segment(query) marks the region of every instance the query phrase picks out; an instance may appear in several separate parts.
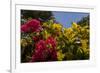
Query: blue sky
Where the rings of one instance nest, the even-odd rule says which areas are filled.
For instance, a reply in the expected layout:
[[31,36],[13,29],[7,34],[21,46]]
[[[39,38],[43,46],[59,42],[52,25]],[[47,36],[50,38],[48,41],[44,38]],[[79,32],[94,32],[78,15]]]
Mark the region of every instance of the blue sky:
[[59,12],[53,11],[55,12],[52,12],[54,16],[55,17],[57,22],[61,23],[63,26],[67,28],[70,27],[72,22],[78,22],[79,21],[84,17],[89,15],[89,13],[85,13],[75,12]]

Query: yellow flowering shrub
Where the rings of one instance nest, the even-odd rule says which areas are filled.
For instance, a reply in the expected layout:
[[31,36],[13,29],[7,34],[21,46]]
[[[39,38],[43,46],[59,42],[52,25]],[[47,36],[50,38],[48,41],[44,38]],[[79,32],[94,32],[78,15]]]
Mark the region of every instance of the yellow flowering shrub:
[[26,47],[28,44],[26,40],[25,39],[21,39],[21,45],[22,47]]
[[62,61],[65,56],[66,55],[62,53],[62,50],[59,50],[57,53],[57,57],[59,61]]
[[52,25],[52,28],[58,32],[60,32],[62,29],[62,25],[60,24],[56,24],[56,23]]

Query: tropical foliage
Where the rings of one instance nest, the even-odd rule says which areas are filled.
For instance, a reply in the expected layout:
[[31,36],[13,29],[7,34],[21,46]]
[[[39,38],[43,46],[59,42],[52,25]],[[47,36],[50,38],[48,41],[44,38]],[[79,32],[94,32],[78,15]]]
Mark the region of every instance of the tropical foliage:
[[21,29],[21,41],[20,39],[21,43],[21,62],[38,62],[55,61],[60,61],[77,60],[84,60],[89,59],[89,54],[90,50],[89,43],[89,33],[90,33],[89,29],[89,25],[87,24],[86,24],[83,26],[81,26],[81,25],[74,22],[73,22],[71,27],[67,28],[63,27],[63,25],[57,22],[56,22],[54,18],[49,18],[51,19],[45,20],[43,21],[36,18],[32,18],[30,19],[26,19],[28,20],[22,19],[20,20],[22,20]]

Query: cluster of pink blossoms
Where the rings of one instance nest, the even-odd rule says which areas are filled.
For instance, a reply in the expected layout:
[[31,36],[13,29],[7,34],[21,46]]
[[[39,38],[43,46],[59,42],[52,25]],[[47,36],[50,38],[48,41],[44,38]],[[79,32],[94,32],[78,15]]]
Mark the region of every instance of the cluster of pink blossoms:
[[[33,39],[35,43],[35,49],[34,47],[35,52],[34,50],[32,57],[31,62],[35,62],[48,61],[56,61],[57,59],[56,44],[56,40],[52,37],[51,36],[49,37],[45,40],[42,40],[44,39],[37,37],[39,36],[33,36],[32,40]],[[33,19],[31,20],[30,20],[26,23],[21,26],[21,32],[27,33],[30,32],[28,33],[33,32],[37,32],[35,33],[39,32],[39,34],[42,27],[40,24],[40,21],[36,20],[37,19]]]
[[36,20],[37,19],[33,19],[28,21],[26,21],[28,22],[22,25],[21,26],[21,32],[36,32],[40,31],[41,28],[40,21]]
[[30,61],[34,62],[37,61],[35,62],[46,61],[56,61],[57,59],[57,55],[55,47],[56,47],[56,40],[55,42],[54,38],[50,37],[48,39],[44,41],[45,40],[40,40],[36,45],[35,52],[32,57],[32,60]]

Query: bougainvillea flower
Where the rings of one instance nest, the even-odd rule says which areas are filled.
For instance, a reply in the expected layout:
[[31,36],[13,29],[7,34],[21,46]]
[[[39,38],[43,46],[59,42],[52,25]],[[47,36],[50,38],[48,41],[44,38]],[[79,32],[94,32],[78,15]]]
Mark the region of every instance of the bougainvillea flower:
[[41,50],[46,48],[46,45],[44,40],[40,40],[36,45],[36,50]]
[[41,28],[40,21],[36,20],[37,19],[33,19],[26,22],[26,23],[21,26],[21,31],[24,32],[30,32],[28,31],[32,32],[36,32],[40,31]]
[[31,29],[26,25],[25,24],[21,25],[21,32],[27,32]]
[[33,38],[32,38],[34,41],[35,42],[39,40],[39,37],[37,36],[33,36]]
[[36,45],[35,52],[32,57],[32,61],[34,62],[35,61],[44,61],[45,57],[44,54],[46,53],[43,51],[46,51],[46,47],[45,42],[44,40],[40,40]]
[[54,48],[56,47],[56,40],[52,37],[48,37],[47,41],[46,39],[46,44],[49,45],[53,46],[51,47]]
[[40,40],[36,45],[35,51],[32,57],[32,60],[30,61],[35,62],[39,61],[37,62],[46,61],[53,61],[57,60],[57,54],[55,49],[53,47],[52,49],[47,47],[46,44],[47,43],[43,40]]
[[38,31],[40,28],[40,21],[36,20],[37,19],[34,19],[30,20],[28,23],[27,21],[27,26],[31,28],[32,31]]

